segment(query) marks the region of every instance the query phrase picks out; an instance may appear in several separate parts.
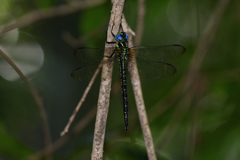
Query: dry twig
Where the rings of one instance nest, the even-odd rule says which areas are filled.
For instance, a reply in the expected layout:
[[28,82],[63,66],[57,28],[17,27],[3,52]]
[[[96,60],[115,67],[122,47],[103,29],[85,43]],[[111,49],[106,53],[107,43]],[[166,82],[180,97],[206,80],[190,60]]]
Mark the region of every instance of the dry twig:
[[11,23],[1,26],[0,27],[0,36],[5,33],[15,29],[24,27],[28,25],[44,19],[47,19],[59,16],[61,16],[74,13],[81,10],[96,6],[105,2],[107,0],[96,0],[94,1],[72,1],[68,4],[66,5],[62,5],[55,7],[44,9],[37,10],[29,13],[23,16],[14,22],[9,22]]
[[220,1],[216,4],[215,9],[212,14],[205,28],[206,31],[204,35],[201,37],[196,50],[193,58],[189,67],[188,66],[189,70],[186,76],[182,78],[182,79],[177,85],[177,89],[173,94],[177,97],[179,97],[174,100],[176,100],[181,97],[182,94],[185,94],[185,96],[179,105],[179,106],[178,110],[177,108],[173,117],[175,117],[170,123],[171,128],[163,137],[164,141],[159,141],[157,146],[162,147],[166,142],[167,139],[168,141],[172,137],[174,132],[177,128],[177,124],[187,111],[188,110],[191,103],[192,103],[192,99],[190,97],[194,96],[198,93],[195,89],[198,81],[199,77],[199,71],[204,59],[204,58],[208,52],[208,51],[214,40],[216,32],[222,17],[230,1],[231,0],[218,0]]
[[[146,148],[149,160],[155,160],[157,159],[156,156],[153,141],[149,125],[147,116],[144,102],[143,97],[139,75],[136,62],[135,57],[133,57],[129,65],[130,66],[129,71],[131,77],[131,81],[134,93],[136,103],[139,117],[140,122],[144,138]],[[122,22],[123,30],[128,33],[129,39],[129,47],[133,47],[132,38],[132,32],[130,28],[128,26],[124,17],[123,16]]]
[[134,45],[136,46],[140,45],[142,38],[143,31],[144,27],[144,23],[145,9],[145,1],[143,0],[138,0],[138,17],[137,22],[136,35]]
[[52,154],[52,153],[60,148],[65,144],[72,138],[76,135],[80,133],[94,118],[96,114],[96,107],[94,107],[77,123],[69,133],[64,136],[63,136],[57,140],[53,143],[47,146],[42,150],[38,152],[30,157],[26,158],[29,160],[37,160],[43,157],[43,156],[47,156]]
[[[98,103],[97,114],[95,126],[94,137],[92,152],[91,159],[94,160],[101,160],[103,157],[103,150],[105,133],[106,123],[109,105],[110,92],[111,88],[112,71],[113,67],[113,61],[112,61],[108,63],[104,63],[102,69],[102,74],[100,87]],[[114,2],[113,0],[113,5],[110,18],[107,35],[107,42],[114,42],[114,38],[111,33],[111,31],[116,33],[119,29],[124,4],[124,0],[115,0]],[[114,44],[105,43],[105,48],[114,47]],[[104,61],[108,58],[105,56],[109,56],[113,53],[109,52],[111,53],[104,53]],[[113,31],[112,31],[112,27],[113,23],[114,25]]]
[[86,89],[82,97],[74,111],[72,115],[69,119],[69,121],[64,129],[61,133],[60,135],[62,136],[66,134],[68,132],[69,128],[73,121],[77,113],[85,100],[85,99],[91,88],[102,66],[102,63],[100,63],[93,76],[89,83],[89,84]]
[[[27,86],[37,105],[39,110],[42,123],[42,127],[44,138],[44,145],[47,146],[51,144],[51,136],[49,127],[47,117],[46,111],[45,111],[42,99],[34,85],[30,82],[28,78],[22,72],[17,66],[11,58],[0,49],[0,54],[13,68],[21,78]],[[50,155],[49,157],[51,157]]]

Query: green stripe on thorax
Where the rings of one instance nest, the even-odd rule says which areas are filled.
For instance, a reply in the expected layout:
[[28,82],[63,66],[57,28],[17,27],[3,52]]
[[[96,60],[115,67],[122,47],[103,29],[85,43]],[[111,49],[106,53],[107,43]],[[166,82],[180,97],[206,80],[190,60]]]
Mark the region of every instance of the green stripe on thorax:
[[125,57],[128,53],[128,43],[126,42],[120,42],[116,44],[116,47],[119,55],[120,57],[120,54],[124,56]]

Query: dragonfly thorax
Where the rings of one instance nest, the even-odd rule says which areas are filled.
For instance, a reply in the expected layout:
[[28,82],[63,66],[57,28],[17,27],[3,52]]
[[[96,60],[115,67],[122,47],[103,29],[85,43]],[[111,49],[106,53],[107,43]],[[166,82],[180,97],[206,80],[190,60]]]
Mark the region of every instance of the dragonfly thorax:
[[119,42],[128,42],[128,37],[126,33],[124,32],[120,32],[115,36],[115,40]]

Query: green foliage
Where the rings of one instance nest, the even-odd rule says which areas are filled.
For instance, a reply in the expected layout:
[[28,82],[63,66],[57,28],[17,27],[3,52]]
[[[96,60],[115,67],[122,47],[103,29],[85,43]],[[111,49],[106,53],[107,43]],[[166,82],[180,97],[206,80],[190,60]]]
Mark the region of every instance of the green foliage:
[[2,123],[0,123],[0,142],[1,140],[0,147],[0,153],[6,157],[13,159],[17,159],[26,158],[28,156],[29,156],[34,153],[29,147],[25,145],[20,141],[16,138],[10,135],[6,130],[6,129]]
[[101,43],[104,38],[105,40],[107,28],[108,21],[109,22],[111,6],[110,3],[108,3],[106,4],[91,8],[90,9],[83,12],[81,14],[79,18],[78,28],[79,32],[82,36],[88,36],[92,33],[97,31],[95,38],[90,41],[87,45],[88,46],[93,46],[100,47],[96,45],[100,45],[100,42],[102,47],[104,43]]
[[52,6],[53,6],[53,4],[57,1],[55,0],[51,0],[43,1],[35,0],[35,2],[39,9],[40,8],[48,8]]
[[9,18],[9,14],[8,13],[10,12],[11,6],[11,2],[13,1],[5,0],[0,0],[0,5],[1,3],[0,8],[0,24],[6,23],[7,19]]
[[[111,6],[108,2],[108,5],[101,5],[90,9],[83,12],[81,14],[79,21],[79,29],[80,33],[82,33],[87,34],[91,32],[102,24],[102,23],[110,18],[109,10],[111,9]],[[97,18],[96,16],[97,14]]]
[[[205,28],[218,2],[217,0],[189,1],[145,1],[146,9],[143,37],[141,45],[146,46],[155,46],[171,44],[179,44],[184,46],[188,49],[184,55],[171,62],[178,70],[176,74],[171,77],[155,80],[141,79],[143,94],[158,159],[222,160],[235,160],[239,158],[240,142],[240,129],[239,125],[240,105],[240,85],[239,81],[240,69],[239,62],[240,56],[239,52],[240,34],[239,11],[240,1],[232,1],[227,8],[216,31],[213,42],[209,46],[208,51],[196,73],[191,73],[191,79],[182,79],[188,76],[188,71],[199,44],[199,39],[207,33]],[[77,67],[82,65],[72,54],[77,47],[103,47],[111,11],[111,3],[109,1],[100,5],[84,9],[76,13],[54,17],[37,21],[0,37],[0,49],[9,54],[28,77],[39,93],[44,103],[48,118],[52,140],[56,141],[67,122],[86,87],[88,82],[81,82],[71,79],[70,74]],[[14,69],[6,63],[4,59],[0,56],[0,159],[23,159],[34,154],[44,148],[44,136],[40,119],[39,110],[27,86],[20,78],[6,79],[3,75],[11,75]],[[131,84],[127,73],[128,82],[129,114],[129,131],[125,131],[122,111],[121,84],[118,79],[112,82],[112,87],[104,150],[104,159],[147,159],[147,157]],[[93,117],[83,130],[58,149],[52,155],[54,159],[90,159],[95,119]],[[22,16],[39,9],[44,9],[66,4],[66,2],[53,0],[49,1],[16,1],[0,0],[0,31],[2,26],[19,20]],[[86,116],[92,108],[96,107],[99,89],[99,81],[96,81],[79,112],[73,125]],[[133,1],[126,1],[124,13],[129,25],[134,31],[137,26],[137,0]],[[80,37],[82,41],[74,43],[65,36],[66,31],[75,38]],[[33,40],[21,39],[22,33]],[[40,63],[40,58],[36,58],[41,53],[44,60]],[[39,64],[38,68],[33,70],[35,64]],[[192,85],[186,90],[184,88],[188,85]],[[118,71],[113,73],[118,77]],[[69,127],[71,132],[74,127]],[[202,57],[196,57],[200,61]]]

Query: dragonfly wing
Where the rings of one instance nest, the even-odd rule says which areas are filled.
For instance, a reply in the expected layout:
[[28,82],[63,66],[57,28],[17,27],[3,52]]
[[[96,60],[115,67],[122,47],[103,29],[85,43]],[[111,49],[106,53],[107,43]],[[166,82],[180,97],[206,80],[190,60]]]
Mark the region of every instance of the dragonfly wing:
[[95,64],[97,63],[99,64],[103,58],[104,52],[108,52],[113,53],[115,49],[114,47],[110,48],[94,48],[83,47],[76,49],[74,52],[75,57],[81,61],[83,62]]
[[137,65],[139,72],[140,76],[145,78],[156,79],[164,77],[167,77],[172,75],[176,73],[177,69],[172,65],[168,63],[158,61],[154,61],[146,60],[139,58],[137,58]]
[[[108,60],[103,61],[103,56],[104,52],[112,53],[116,50],[115,49],[114,47],[110,48],[94,48],[83,47],[76,49],[74,53],[75,57],[81,61],[81,65],[84,67],[80,67],[74,70],[71,75],[72,78],[82,81],[89,81],[92,77],[98,66],[101,62],[102,61],[102,63],[106,63],[113,60],[115,58],[108,58]],[[87,66],[84,66],[85,65]]]
[[152,46],[146,47],[138,46],[130,48],[129,52],[135,54],[136,57],[143,59],[152,61],[156,61],[165,62],[178,57],[182,55],[186,50],[185,47],[184,47],[180,45],[167,45],[163,46]]
[[89,81],[92,77],[98,66],[99,65],[88,65],[90,66],[80,67],[76,69],[71,73],[71,77],[77,80],[84,81]]

